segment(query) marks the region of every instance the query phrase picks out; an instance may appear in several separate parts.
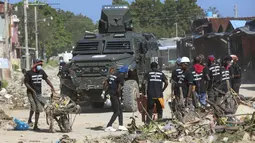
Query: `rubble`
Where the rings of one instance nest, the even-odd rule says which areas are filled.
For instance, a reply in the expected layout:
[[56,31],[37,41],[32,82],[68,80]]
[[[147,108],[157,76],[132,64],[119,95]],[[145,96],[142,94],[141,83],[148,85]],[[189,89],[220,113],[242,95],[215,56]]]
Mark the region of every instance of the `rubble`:
[[[184,122],[178,118],[167,119],[155,121],[152,121],[150,125],[136,126],[136,117],[131,117],[132,122],[128,125],[129,133],[118,137],[107,137],[114,142],[133,142],[137,143],[148,142],[164,142],[168,141],[175,142],[195,143],[200,142],[204,143],[221,142],[229,143],[238,142],[252,142],[253,136],[255,132],[255,110],[250,102],[241,100],[238,95],[233,94],[235,93],[226,94],[233,99],[232,101],[236,100],[236,104],[233,105],[233,107],[238,107],[233,111],[227,110],[221,106],[225,106],[222,101],[220,104],[208,102],[213,107],[205,111],[203,110],[187,111],[182,118],[189,116],[190,113],[193,117],[194,113],[198,114],[197,118]],[[228,106],[228,109],[231,109],[231,106]],[[225,97],[221,100],[226,100]],[[147,111],[143,108],[145,113]],[[142,103],[139,104],[143,107]]]
[[3,109],[0,109],[0,129],[5,129],[5,130],[9,129],[13,129],[13,128],[15,124],[12,120],[13,118],[9,116],[5,113]]
[[67,135],[63,135],[60,139],[60,140],[55,143],[76,143],[76,139],[73,139],[71,138]]
[[26,90],[25,85],[21,86],[23,75],[21,72],[13,72],[12,79],[13,80],[8,81],[8,86],[5,90],[3,87],[2,90],[0,92],[0,101],[2,105],[9,105],[9,108],[14,109],[20,108],[25,109],[23,108],[28,108],[28,100],[26,96]]

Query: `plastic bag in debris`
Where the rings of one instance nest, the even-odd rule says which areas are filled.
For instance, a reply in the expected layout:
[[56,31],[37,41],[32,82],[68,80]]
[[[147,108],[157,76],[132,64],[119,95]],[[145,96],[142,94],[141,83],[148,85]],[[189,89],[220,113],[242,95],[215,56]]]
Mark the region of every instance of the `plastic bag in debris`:
[[28,130],[29,129],[29,125],[26,123],[19,120],[15,118],[14,119],[15,124],[16,122],[16,127],[15,125],[14,130]]

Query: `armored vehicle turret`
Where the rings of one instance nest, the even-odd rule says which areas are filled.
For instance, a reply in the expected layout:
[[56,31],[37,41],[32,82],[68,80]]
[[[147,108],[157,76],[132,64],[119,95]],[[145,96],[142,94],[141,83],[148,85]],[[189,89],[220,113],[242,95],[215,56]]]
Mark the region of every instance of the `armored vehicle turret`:
[[101,18],[99,22],[99,34],[87,33],[84,38],[78,41],[76,46],[73,50],[73,58],[63,72],[65,73],[61,78],[61,93],[68,95],[76,101],[90,101],[93,107],[100,108],[104,106],[105,99],[101,99],[101,95],[103,87],[103,82],[107,77],[111,68],[115,68],[118,70],[121,66],[125,65],[130,68],[123,87],[123,98],[124,110],[129,111],[137,111],[137,99],[140,93],[144,92],[143,78],[145,73],[150,70],[150,63],[153,61],[157,61],[159,56],[159,52],[157,40],[153,34],[149,33],[137,33],[133,32],[131,15],[127,6],[115,6],[108,5],[102,7]]
[[128,6],[117,6],[119,5],[111,6],[113,5],[109,5],[107,6],[103,6],[101,13],[101,18],[99,21],[99,28],[98,26],[99,32],[100,34],[109,33],[123,33],[128,31],[132,31],[133,29],[132,21],[130,12]]

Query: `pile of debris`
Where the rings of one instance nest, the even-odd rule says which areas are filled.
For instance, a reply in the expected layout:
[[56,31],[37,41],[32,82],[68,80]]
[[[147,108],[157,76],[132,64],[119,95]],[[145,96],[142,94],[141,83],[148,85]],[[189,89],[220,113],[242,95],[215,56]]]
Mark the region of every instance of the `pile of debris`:
[[15,124],[12,120],[13,118],[9,116],[5,113],[3,109],[0,109],[0,130],[1,128],[4,129],[8,129],[13,128]]
[[11,109],[21,109],[28,108],[29,103],[26,95],[26,88],[24,84],[22,86],[22,80],[23,76],[21,72],[13,72],[13,75],[12,80],[8,81],[8,85],[6,89],[4,88],[1,89],[0,94],[0,101],[1,105],[6,105]]
[[[167,119],[156,121],[151,121],[151,125],[136,126],[136,117],[131,117],[132,122],[128,125],[129,133],[118,137],[113,137],[111,136],[107,138],[115,142],[128,142],[132,143],[153,142],[182,142],[195,143],[202,142],[206,143],[219,142],[227,142],[231,143],[236,142],[250,142],[255,141],[253,137],[255,134],[255,110],[253,107],[254,102],[252,98],[248,99],[241,97],[233,92],[230,92],[223,96],[219,103],[213,103],[208,101],[212,108],[205,110],[198,109],[194,110],[184,110],[184,114],[181,110],[176,115],[174,111],[175,118]],[[141,102],[140,103],[147,115],[146,108],[144,108]],[[183,118],[190,119],[184,121]],[[179,113],[181,116],[178,117]]]

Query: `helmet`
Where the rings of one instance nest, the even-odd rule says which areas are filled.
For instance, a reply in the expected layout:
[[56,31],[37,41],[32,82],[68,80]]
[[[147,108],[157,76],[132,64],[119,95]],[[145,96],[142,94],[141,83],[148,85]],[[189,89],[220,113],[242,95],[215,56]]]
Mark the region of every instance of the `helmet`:
[[179,64],[181,63],[181,58],[179,58],[181,57],[177,58],[176,63]]
[[238,57],[235,55],[229,55],[232,57],[233,61],[238,61]]
[[183,63],[190,63],[190,59],[187,57],[182,57],[180,62]]
[[108,107],[112,106],[111,105],[111,100],[108,98],[109,99],[105,99],[107,100],[103,103]]

